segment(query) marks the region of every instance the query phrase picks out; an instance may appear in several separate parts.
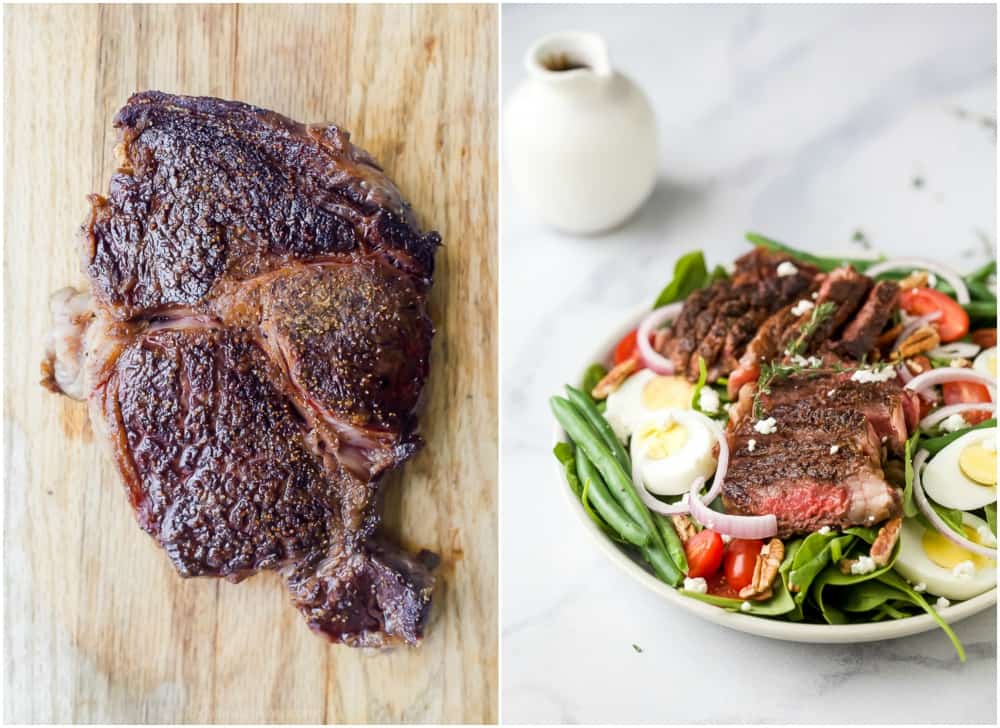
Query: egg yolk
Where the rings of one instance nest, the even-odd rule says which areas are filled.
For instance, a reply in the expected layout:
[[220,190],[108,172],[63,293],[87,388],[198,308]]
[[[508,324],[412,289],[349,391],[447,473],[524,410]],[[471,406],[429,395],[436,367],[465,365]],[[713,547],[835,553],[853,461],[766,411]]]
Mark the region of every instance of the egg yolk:
[[995,445],[991,448],[987,446],[994,443],[973,443],[963,449],[959,457],[959,467],[966,476],[976,483],[987,486],[995,486],[997,482],[996,476],[997,456]]
[[640,399],[643,406],[647,409],[652,410],[672,408],[679,409],[690,409],[694,388],[685,378],[676,376],[656,376],[645,384],[642,390]]
[[646,428],[640,433],[645,449],[646,456],[651,459],[663,459],[672,455],[682,448],[687,441],[688,435],[686,428],[673,422],[660,426],[652,425]]
[[[958,564],[965,561],[971,561],[977,569],[987,566],[992,563],[989,559],[964,549],[951,541],[934,529],[927,529],[924,533],[922,540],[922,547],[929,559],[937,565],[947,569],[952,569]],[[980,545],[981,540],[977,531],[966,525],[963,525],[963,530],[966,538]]]

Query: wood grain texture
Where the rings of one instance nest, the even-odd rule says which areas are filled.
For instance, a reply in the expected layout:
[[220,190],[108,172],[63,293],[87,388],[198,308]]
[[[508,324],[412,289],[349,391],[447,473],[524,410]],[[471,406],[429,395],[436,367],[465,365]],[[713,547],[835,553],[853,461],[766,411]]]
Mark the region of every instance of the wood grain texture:
[[[5,325],[5,720],[16,722],[494,722],[497,717],[497,499],[496,8],[492,6],[18,6],[5,8]],[[412,548],[428,547],[442,555],[434,616],[422,648],[374,655],[329,645],[309,632],[275,574],[261,574],[237,586],[211,579],[181,581],[153,540],[139,530],[112,465],[95,445],[84,405],[45,393],[36,383],[48,324],[47,295],[58,286],[83,283],[75,237],[90,191],[105,191],[113,165],[111,117],[133,91],[147,88],[241,99],[305,121],[336,121],[351,131],[353,140],[374,154],[413,204],[424,227],[438,228],[444,239],[430,305],[437,330],[422,425],[427,447],[391,479],[387,501],[387,530]]]

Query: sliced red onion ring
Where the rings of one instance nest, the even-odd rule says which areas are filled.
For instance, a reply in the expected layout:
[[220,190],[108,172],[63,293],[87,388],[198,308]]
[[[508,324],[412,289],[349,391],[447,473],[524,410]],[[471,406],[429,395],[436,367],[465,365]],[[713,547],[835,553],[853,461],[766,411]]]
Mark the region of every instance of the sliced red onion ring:
[[892,350],[895,351],[903,341],[904,341],[915,331],[922,326],[932,322],[941,317],[941,311],[935,311],[925,315],[911,319],[908,323],[906,323],[893,343]]
[[942,407],[929,414],[920,421],[919,426],[922,430],[927,430],[951,416],[955,414],[959,414],[969,411],[982,411],[995,412],[996,408],[995,403],[979,403],[967,402],[948,405]]
[[986,386],[990,392],[991,400],[996,401],[996,380],[973,369],[958,367],[944,367],[933,369],[916,376],[904,385],[905,388],[919,393],[925,391],[930,387],[950,382],[963,381],[975,382]]
[[698,478],[692,485],[688,500],[691,507],[690,512],[692,517],[705,527],[717,533],[740,539],[760,539],[774,537],[777,532],[777,523],[776,516],[772,514],[760,516],[743,516],[724,514],[712,509],[697,496],[704,481],[704,478]]
[[972,342],[953,342],[953,343],[942,345],[934,348],[927,352],[929,356],[938,359],[950,359],[963,358],[970,359],[976,356],[982,348]]
[[651,335],[655,329],[677,317],[683,306],[683,302],[677,302],[654,310],[641,321],[636,334],[638,350],[645,366],[657,374],[670,375],[674,373],[674,367],[673,362],[655,351],[650,341]]
[[865,274],[873,278],[883,273],[894,270],[924,270],[933,273],[948,283],[955,292],[955,297],[959,304],[968,304],[970,300],[969,292],[960,274],[954,270],[935,261],[914,257],[898,258],[873,265],[866,270]]
[[946,538],[962,548],[996,561],[997,555],[997,550],[974,542],[955,532],[938,514],[931,505],[923,489],[921,474],[921,470],[929,455],[927,450],[921,449],[913,459],[913,494],[919,510],[930,523]]
[[[719,454],[717,460],[717,465],[712,487],[706,495],[702,497],[705,505],[714,501],[721,491],[724,478],[728,468],[730,454],[728,441],[722,428],[719,423],[703,414],[693,410],[685,410],[685,414],[694,415],[705,424],[716,439],[719,445]],[[691,512],[689,502],[691,498],[687,493],[678,502],[671,504],[665,503],[656,498],[646,489],[635,461],[633,459],[632,470],[632,477],[633,483],[643,503],[651,510],[663,515],[672,515],[685,514]]]

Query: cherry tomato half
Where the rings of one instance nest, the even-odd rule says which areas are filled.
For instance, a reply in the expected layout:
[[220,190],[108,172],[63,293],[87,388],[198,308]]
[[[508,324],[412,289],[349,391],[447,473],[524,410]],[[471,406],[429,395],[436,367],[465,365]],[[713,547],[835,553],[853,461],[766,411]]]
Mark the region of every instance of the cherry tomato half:
[[[991,400],[989,391],[986,386],[972,382],[948,382],[942,385],[943,398],[946,405],[961,403],[990,402]],[[975,425],[989,418],[993,415],[987,410],[974,410],[962,413],[962,417],[969,423]]]
[[636,335],[638,331],[634,329],[627,334],[619,341],[614,350],[613,362],[616,366],[622,362],[630,358],[636,353],[637,347]]
[[942,315],[932,324],[937,328],[941,341],[946,343],[960,339],[968,333],[970,324],[968,314],[956,301],[940,291],[927,288],[914,288],[903,291],[900,295],[900,307],[912,316],[922,316],[937,311]]
[[718,570],[722,561],[724,546],[721,536],[712,530],[705,529],[688,540],[685,544],[685,551],[688,563],[688,576],[692,578],[710,576]]
[[724,569],[727,583],[737,591],[748,585],[752,582],[757,558],[763,546],[763,542],[759,540],[734,539],[727,547],[724,559]]

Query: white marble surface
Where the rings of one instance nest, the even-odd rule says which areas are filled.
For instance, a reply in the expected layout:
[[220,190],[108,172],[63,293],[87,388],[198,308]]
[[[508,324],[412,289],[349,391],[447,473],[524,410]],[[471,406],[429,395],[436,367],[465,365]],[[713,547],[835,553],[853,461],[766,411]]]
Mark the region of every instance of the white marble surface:
[[583,365],[583,352],[628,312],[651,301],[668,278],[676,255],[700,246],[715,261],[727,261],[744,249],[742,234],[751,228],[811,248],[849,247],[857,229],[887,253],[939,255],[966,269],[995,253],[996,65],[995,10],[987,6],[785,6],[534,7],[508,5],[503,8],[503,91],[506,96],[522,76],[522,56],[536,36],[560,29],[596,30],[607,36],[614,65],[637,80],[653,98],[662,135],[661,181],[650,203],[627,226],[600,238],[572,239],[541,229],[519,206],[514,189],[505,184],[502,217],[502,520],[502,705],[504,722],[619,722],[988,723],[996,720],[996,619],[993,611],[956,625],[970,658],[960,666],[945,636],[935,633],[869,645],[817,646],[774,642],[721,629],[671,607],[614,570],[569,512],[553,472],[547,399]]

